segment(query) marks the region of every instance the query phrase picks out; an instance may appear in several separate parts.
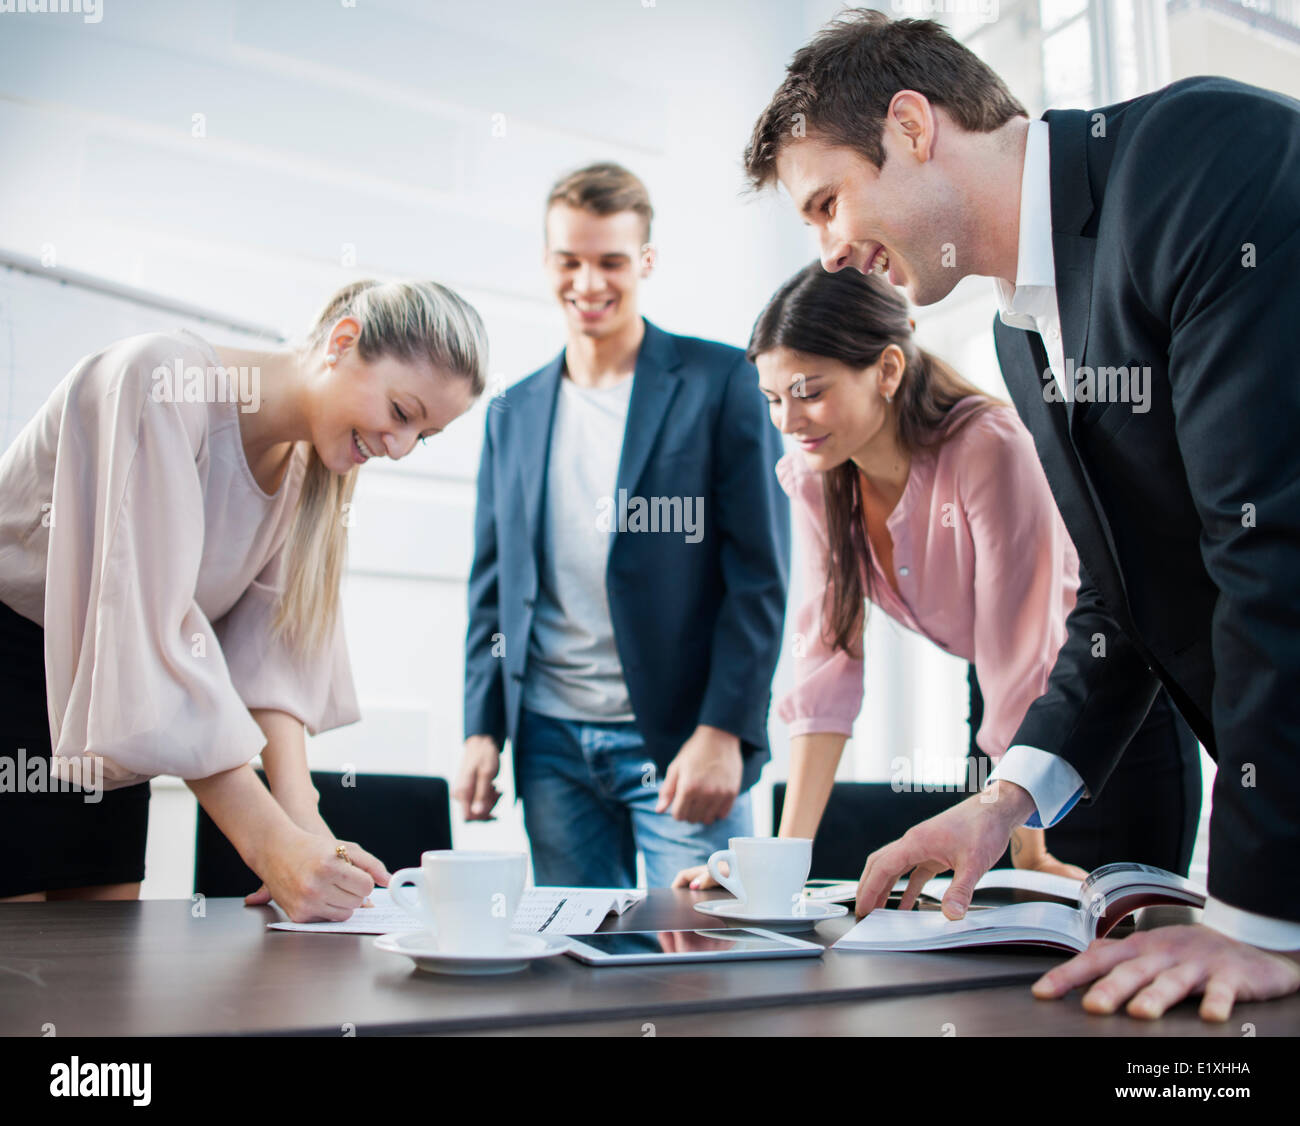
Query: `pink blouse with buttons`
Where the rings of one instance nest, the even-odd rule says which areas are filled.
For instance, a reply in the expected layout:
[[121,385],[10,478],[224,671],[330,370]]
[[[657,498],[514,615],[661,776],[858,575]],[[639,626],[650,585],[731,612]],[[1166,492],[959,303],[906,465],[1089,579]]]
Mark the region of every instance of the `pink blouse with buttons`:
[[[1041,695],[1066,634],[1065,620],[1074,604],[1079,583],[1077,555],[1057,509],[1028,432],[1010,407],[979,408],[980,398],[963,399],[949,415],[947,441],[913,456],[905,491],[887,520],[899,593],[895,593],[873,553],[862,565],[872,569],[872,599],[892,618],[952,654],[973,663],[986,705],[976,742],[995,761],[1004,753],[1031,703]],[[802,549],[802,599],[794,613],[795,630],[804,639],[795,661],[795,688],[779,702],[778,713],[792,736],[820,732],[850,735],[864,696],[864,659],[833,649],[822,633],[828,537],[821,477],[797,450],[780,459],[775,472],[791,500],[796,532]]]

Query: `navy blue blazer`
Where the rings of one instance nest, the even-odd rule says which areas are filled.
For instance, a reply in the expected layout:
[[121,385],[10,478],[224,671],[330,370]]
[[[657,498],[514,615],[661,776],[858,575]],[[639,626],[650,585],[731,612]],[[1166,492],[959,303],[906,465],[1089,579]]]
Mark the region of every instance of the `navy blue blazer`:
[[[757,384],[757,373],[739,348],[667,333],[648,321],[636,364],[614,497],[703,497],[702,538],[691,544],[681,532],[619,531],[616,508],[605,581],[618,653],[639,732],[662,777],[668,764],[699,723],[715,726],[739,736],[744,763],[742,790],[752,785],[770,755],[766,730],[772,680],[782,640],[790,554],[789,505],[773,470],[783,448]],[[490,403],[478,478],[474,555],[469,582],[464,735],[489,734],[501,746],[516,735],[539,573],[546,476],[552,423],[564,366],[564,352]]]

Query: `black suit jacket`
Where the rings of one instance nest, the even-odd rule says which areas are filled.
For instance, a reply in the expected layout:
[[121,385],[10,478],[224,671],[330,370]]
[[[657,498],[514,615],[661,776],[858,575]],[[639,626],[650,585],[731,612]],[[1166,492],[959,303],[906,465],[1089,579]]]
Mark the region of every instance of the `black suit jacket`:
[[1053,252],[1067,371],[1104,375],[1106,395],[1061,402],[1039,334],[994,323],[998,356],[1010,394],[1031,435],[1080,558],[1082,585],[1047,691],[1030,709],[1014,740],[1058,754],[1076,769],[1095,798],[1162,683],[1218,765],[1210,835],[1209,893],[1244,910],[1300,922],[1300,378],[1300,311],[1296,307],[1300,244],[1300,103],[1225,79],[1196,78],[1104,110],[1048,112]]

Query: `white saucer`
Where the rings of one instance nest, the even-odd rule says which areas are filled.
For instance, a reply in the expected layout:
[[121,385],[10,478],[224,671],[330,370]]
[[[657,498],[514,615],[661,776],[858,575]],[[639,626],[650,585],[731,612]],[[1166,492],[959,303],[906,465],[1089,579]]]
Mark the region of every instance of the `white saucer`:
[[531,961],[563,954],[570,944],[567,937],[512,933],[505,950],[493,952],[453,953],[438,950],[435,937],[427,931],[388,933],[375,938],[374,944],[379,950],[410,957],[418,969],[426,972],[459,975],[484,975],[516,972],[527,967]]
[[755,912],[742,907],[735,898],[727,898],[704,901],[694,904],[695,910],[713,917],[756,925],[776,932],[791,933],[812,929],[819,922],[844,916],[848,913],[847,905],[835,903],[821,903],[809,900],[804,902],[800,913],[773,914],[769,912]]

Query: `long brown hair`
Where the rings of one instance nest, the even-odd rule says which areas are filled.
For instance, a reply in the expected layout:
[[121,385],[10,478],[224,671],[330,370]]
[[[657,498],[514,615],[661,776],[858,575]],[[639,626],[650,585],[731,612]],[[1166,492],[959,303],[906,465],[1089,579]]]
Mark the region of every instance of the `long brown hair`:
[[[951,437],[982,409],[1002,404],[961,377],[951,366],[916,345],[906,300],[884,280],[849,268],[831,274],[815,261],[786,281],[773,295],[755,323],[747,351],[749,360],[780,347],[810,355],[826,357],[860,370],[873,366],[889,344],[897,345],[905,356],[905,369],[890,409],[898,441],[908,454],[936,446]],[[864,601],[872,597],[869,545],[859,470],[850,459],[822,474],[829,546],[827,564],[828,613],[823,614],[822,633],[835,648],[857,654],[865,621]],[[948,417],[959,402],[974,395],[983,401],[954,420]]]

